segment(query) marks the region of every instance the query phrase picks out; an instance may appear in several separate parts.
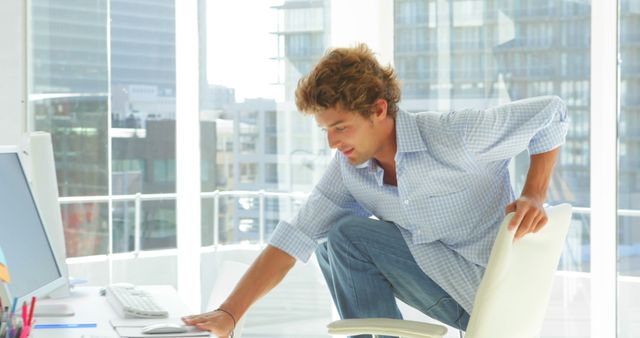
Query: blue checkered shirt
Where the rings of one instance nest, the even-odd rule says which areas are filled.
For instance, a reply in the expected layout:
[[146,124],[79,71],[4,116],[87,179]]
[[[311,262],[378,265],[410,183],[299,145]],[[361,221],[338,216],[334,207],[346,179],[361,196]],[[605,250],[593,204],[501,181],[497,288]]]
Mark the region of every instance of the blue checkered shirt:
[[559,97],[547,96],[518,101],[485,110],[466,110],[446,113],[428,112],[413,114],[399,111],[396,120],[397,151],[396,155],[397,187],[383,184],[384,171],[373,159],[358,166],[351,165],[342,153],[337,152],[326,172],[296,216],[290,222],[280,221],[270,240],[270,244],[281,249],[300,260],[307,261],[319,243],[326,238],[332,226],[347,215],[373,216],[397,225],[417,263],[425,273],[455,299],[467,312],[471,313],[474,297],[485,269],[498,228],[504,217],[504,207],[516,198],[510,183],[508,167],[511,158],[526,149],[532,154],[547,152],[564,143],[568,125],[565,105]]

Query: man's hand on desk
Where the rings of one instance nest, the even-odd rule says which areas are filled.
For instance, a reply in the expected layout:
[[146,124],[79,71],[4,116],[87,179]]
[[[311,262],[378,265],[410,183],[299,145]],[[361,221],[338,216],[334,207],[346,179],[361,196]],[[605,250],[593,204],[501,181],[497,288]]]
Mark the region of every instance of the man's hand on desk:
[[194,325],[200,329],[208,331],[217,336],[223,338],[229,337],[234,329],[235,324],[229,315],[221,311],[213,311],[201,314],[183,317],[182,320],[188,325]]

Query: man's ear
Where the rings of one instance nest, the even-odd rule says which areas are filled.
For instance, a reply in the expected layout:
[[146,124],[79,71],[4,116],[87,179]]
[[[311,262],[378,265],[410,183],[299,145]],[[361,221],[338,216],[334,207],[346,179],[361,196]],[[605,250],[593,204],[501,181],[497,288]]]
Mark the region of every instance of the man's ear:
[[387,117],[387,113],[388,105],[387,101],[383,99],[377,99],[374,103],[374,117],[378,120],[383,120]]

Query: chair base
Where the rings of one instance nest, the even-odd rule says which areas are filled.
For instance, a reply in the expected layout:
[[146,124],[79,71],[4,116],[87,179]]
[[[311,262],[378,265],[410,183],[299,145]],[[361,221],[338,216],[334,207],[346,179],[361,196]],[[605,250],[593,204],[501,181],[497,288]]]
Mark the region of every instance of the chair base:
[[366,319],[350,319],[334,321],[328,325],[328,333],[332,335],[349,335],[370,334],[375,336],[384,335],[396,336],[404,338],[442,338],[447,332],[447,328],[443,326],[439,325],[406,320],[383,318],[370,318]]

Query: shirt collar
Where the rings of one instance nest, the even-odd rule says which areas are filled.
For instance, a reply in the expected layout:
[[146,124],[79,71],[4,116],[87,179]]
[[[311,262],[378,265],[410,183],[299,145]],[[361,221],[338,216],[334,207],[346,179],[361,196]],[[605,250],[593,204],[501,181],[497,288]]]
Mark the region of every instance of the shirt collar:
[[397,151],[398,153],[422,151],[428,150],[421,135],[416,120],[416,116],[406,112],[403,110],[398,110],[396,117],[396,131]]
[[[398,110],[395,126],[396,130],[397,153],[423,151],[427,150],[417,125],[416,117],[413,115],[403,110]],[[367,169],[376,175],[382,185],[382,169],[376,164],[374,160],[371,159],[363,163],[355,166],[358,169]],[[396,159],[398,159],[398,154],[396,154]]]
[[367,170],[374,175],[379,176],[381,175],[382,169],[376,162],[374,159],[370,159],[358,165],[353,166],[357,169],[365,169]]
[[354,166],[358,169],[367,169],[369,173],[375,177],[377,182],[379,186],[383,186],[384,170],[377,163],[375,159],[370,159],[365,162],[359,165]]

